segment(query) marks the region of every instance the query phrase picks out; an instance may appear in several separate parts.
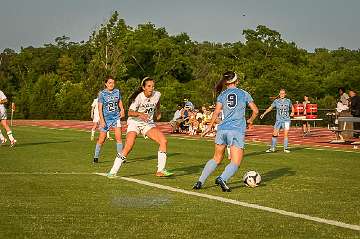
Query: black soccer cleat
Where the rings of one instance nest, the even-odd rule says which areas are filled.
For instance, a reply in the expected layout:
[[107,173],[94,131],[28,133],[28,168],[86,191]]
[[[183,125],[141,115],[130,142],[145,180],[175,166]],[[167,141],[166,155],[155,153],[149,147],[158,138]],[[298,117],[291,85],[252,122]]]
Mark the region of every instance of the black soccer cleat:
[[227,186],[225,181],[224,181],[220,176],[216,178],[215,183],[215,184],[220,186],[221,187],[223,192],[231,192],[231,189]]
[[202,188],[202,183],[199,181],[195,183],[193,187],[193,189],[198,190]]
[[94,158],[93,161],[93,163],[98,163],[98,158]]

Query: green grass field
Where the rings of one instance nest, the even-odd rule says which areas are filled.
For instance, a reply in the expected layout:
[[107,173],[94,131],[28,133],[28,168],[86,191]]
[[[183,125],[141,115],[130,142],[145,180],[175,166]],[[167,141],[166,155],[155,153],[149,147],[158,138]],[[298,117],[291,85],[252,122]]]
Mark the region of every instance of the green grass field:
[[[92,158],[94,143],[89,140],[89,133],[67,129],[58,130],[35,127],[15,127],[14,131],[19,143],[15,148],[0,146],[0,238],[247,238],[360,238],[360,231],[246,207],[157,188],[123,180],[121,177],[131,178],[191,191],[192,184],[197,181],[205,162],[213,156],[213,143],[209,140],[192,140],[168,137],[169,144],[167,168],[175,173],[175,178],[156,178],[154,174],[156,170],[157,144],[139,137],[137,143],[119,173],[120,178],[110,179],[94,174],[107,172],[111,168],[116,148],[114,141],[107,142],[103,148],[99,164],[93,165]],[[265,154],[266,144],[249,144],[246,149],[246,155],[238,171],[229,184],[234,190],[230,193],[224,193],[214,185],[214,180],[222,171],[227,163],[227,159],[208,180],[205,188],[197,192],[325,219],[360,226],[360,152],[342,152],[331,150],[318,150],[299,147],[293,148],[291,154],[279,153]],[[245,187],[242,182],[243,173],[250,170],[255,170],[262,174],[262,185],[253,189]]]

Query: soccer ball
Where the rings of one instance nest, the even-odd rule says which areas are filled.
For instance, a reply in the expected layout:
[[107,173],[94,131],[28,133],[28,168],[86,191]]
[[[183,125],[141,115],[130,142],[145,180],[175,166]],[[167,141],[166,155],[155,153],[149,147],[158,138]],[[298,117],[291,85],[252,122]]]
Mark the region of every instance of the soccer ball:
[[246,172],[243,178],[244,183],[249,187],[255,187],[259,185],[261,181],[261,177],[259,173],[255,171],[249,171],[247,172]]

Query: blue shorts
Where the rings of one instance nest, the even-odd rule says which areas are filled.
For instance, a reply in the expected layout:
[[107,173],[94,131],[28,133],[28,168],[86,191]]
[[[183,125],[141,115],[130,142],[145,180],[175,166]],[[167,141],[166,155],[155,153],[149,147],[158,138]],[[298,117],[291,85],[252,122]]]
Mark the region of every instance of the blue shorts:
[[274,128],[279,130],[279,129],[283,128],[285,130],[289,130],[290,128],[291,121],[276,121],[274,127]]
[[110,128],[121,127],[121,123],[119,118],[106,118],[104,119],[105,121],[105,127],[103,128],[100,127],[100,131],[105,132],[106,132],[110,130]]
[[217,144],[222,145],[235,146],[239,148],[244,149],[245,139],[245,133],[234,130],[218,130],[216,135],[215,142]]

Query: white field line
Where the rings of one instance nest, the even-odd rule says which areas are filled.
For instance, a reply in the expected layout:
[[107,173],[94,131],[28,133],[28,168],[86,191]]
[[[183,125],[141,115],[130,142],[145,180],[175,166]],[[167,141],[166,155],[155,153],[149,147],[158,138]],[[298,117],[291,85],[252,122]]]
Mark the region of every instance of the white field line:
[[[290,212],[284,210],[272,208],[255,204],[248,203],[231,199],[200,193],[181,189],[154,183],[137,179],[125,177],[115,177],[122,180],[123,180],[140,184],[160,189],[186,194],[218,201],[222,202],[260,210],[279,214],[292,217],[299,218],[320,223],[336,226],[349,229],[360,231],[360,225],[354,225],[332,220],[325,219],[317,217],[309,216],[309,215]],[[106,173],[95,173],[101,176],[106,176]]]
[[[317,217],[309,216],[310,215],[296,213],[274,208],[244,202],[226,198],[190,191],[163,185],[137,179],[125,177],[117,177],[115,178],[144,185],[156,188],[184,194],[191,195],[208,199],[241,206],[265,211],[287,216],[293,217],[330,225],[336,226],[353,230],[360,231],[360,226],[358,225],[349,224],[333,220],[330,220]],[[106,176],[106,173],[97,173],[75,172],[0,172],[0,175],[95,175]]]

